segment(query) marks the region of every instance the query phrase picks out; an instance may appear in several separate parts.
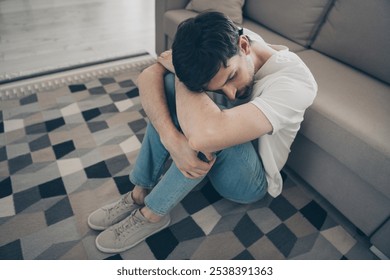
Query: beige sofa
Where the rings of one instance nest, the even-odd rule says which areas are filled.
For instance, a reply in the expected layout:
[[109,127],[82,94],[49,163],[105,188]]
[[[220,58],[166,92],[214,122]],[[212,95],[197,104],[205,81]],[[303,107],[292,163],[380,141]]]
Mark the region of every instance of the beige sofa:
[[[240,25],[258,33],[269,43],[285,45],[300,56],[312,71],[319,85],[318,95],[314,103],[307,111],[300,131],[292,147],[286,169],[306,182],[368,237],[373,245],[373,250],[383,257],[390,257],[390,62],[390,0],[246,0],[242,9],[243,19]],[[198,13],[185,8],[189,0],[156,0],[156,54],[170,48],[178,24],[183,20],[194,16]]]

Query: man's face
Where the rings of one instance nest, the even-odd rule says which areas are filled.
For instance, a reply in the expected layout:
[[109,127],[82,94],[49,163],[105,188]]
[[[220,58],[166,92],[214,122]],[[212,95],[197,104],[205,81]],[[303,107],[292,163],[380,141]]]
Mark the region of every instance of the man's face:
[[210,91],[221,92],[231,101],[238,99],[244,99],[250,95],[251,93],[254,81],[254,74],[255,68],[252,60],[250,55],[239,54],[234,56],[228,60],[227,67],[222,66],[215,76],[211,79],[206,88],[206,89]]

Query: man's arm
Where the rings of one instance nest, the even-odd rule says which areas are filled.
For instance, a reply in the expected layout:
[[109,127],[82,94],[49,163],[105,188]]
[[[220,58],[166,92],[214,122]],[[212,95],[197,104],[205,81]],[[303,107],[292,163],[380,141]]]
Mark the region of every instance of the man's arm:
[[[221,110],[210,98],[206,93],[192,93],[176,76],[176,104],[178,117],[181,128],[188,140],[191,147],[195,150],[200,151],[208,156],[213,152],[235,145],[247,142],[257,138],[272,131],[272,125],[263,113],[254,105],[249,103],[238,106],[231,109]],[[174,71],[172,63],[172,53],[170,50],[161,54],[158,60],[164,67],[172,72]]]
[[178,169],[188,178],[195,178],[203,176],[208,172],[214,162],[206,163],[198,159],[196,151],[190,148],[187,138],[182,133],[178,131],[172,121],[165,96],[164,81],[164,76],[167,71],[161,64],[156,63],[143,71],[138,78],[137,82],[140,93],[141,102],[148,117],[160,136],[161,141],[170,154]]
[[194,93],[188,90],[185,85],[176,79],[176,94],[178,118],[182,129],[188,140],[190,145],[193,149],[208,153],[216,151],[235,145],[247,142],[257,138],[272,131],[272,126],[267,118],[255,105],[248,103],[225,110],[221,110],[209,97],[206,93]]
[[174,138],[177,132],[177,130],[172,121],[169,112],[166,98],[164,92],[164,75],[166,74],[167,70],[159,64],[153,64],[153,65],[144,70],[139,76],[137,82],[140,94],[141,102],[146,113],[149,119],[156,129],[162,140],[167,139]]

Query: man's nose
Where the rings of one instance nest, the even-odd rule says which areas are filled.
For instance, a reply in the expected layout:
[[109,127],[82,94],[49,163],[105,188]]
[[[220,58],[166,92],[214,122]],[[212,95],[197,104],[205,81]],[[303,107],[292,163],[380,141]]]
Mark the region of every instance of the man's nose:
[[235,100],[236,96],[237,90],[234,86],[229,85],[225,85],[223,89],[224,92],[227,98],[232,101]]

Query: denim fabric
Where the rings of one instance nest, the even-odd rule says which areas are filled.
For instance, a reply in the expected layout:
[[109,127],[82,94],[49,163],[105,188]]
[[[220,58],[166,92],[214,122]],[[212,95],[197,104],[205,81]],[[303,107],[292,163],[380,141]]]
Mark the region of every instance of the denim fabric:
[[[190,179],[186,178],[180,171],[173,162],[165,174],[163,173],[166,162],[170,155],[161,142],[157,132],[151,123],[148,123],[146,132],[137,161],[130,175],[130,179],[132,183],[141,187],[151,189],[150,193],[145,197],[145,205],[155,213],[162,216],[168,214],[172,208],[176,206],[189,192],[201,182],[204,178]],[[238,145],[216,152],[216,161],[207,175],[216,190],[219,194],[227,199],[240,203],[251,203],[263,198],[267,191],[267,183],[263,166],[255,149],[251,142]],[[174,74],[169,74],[165,76],[165,91],[170,112],[173,120],[179,130],[176,112],[175,91]]]

